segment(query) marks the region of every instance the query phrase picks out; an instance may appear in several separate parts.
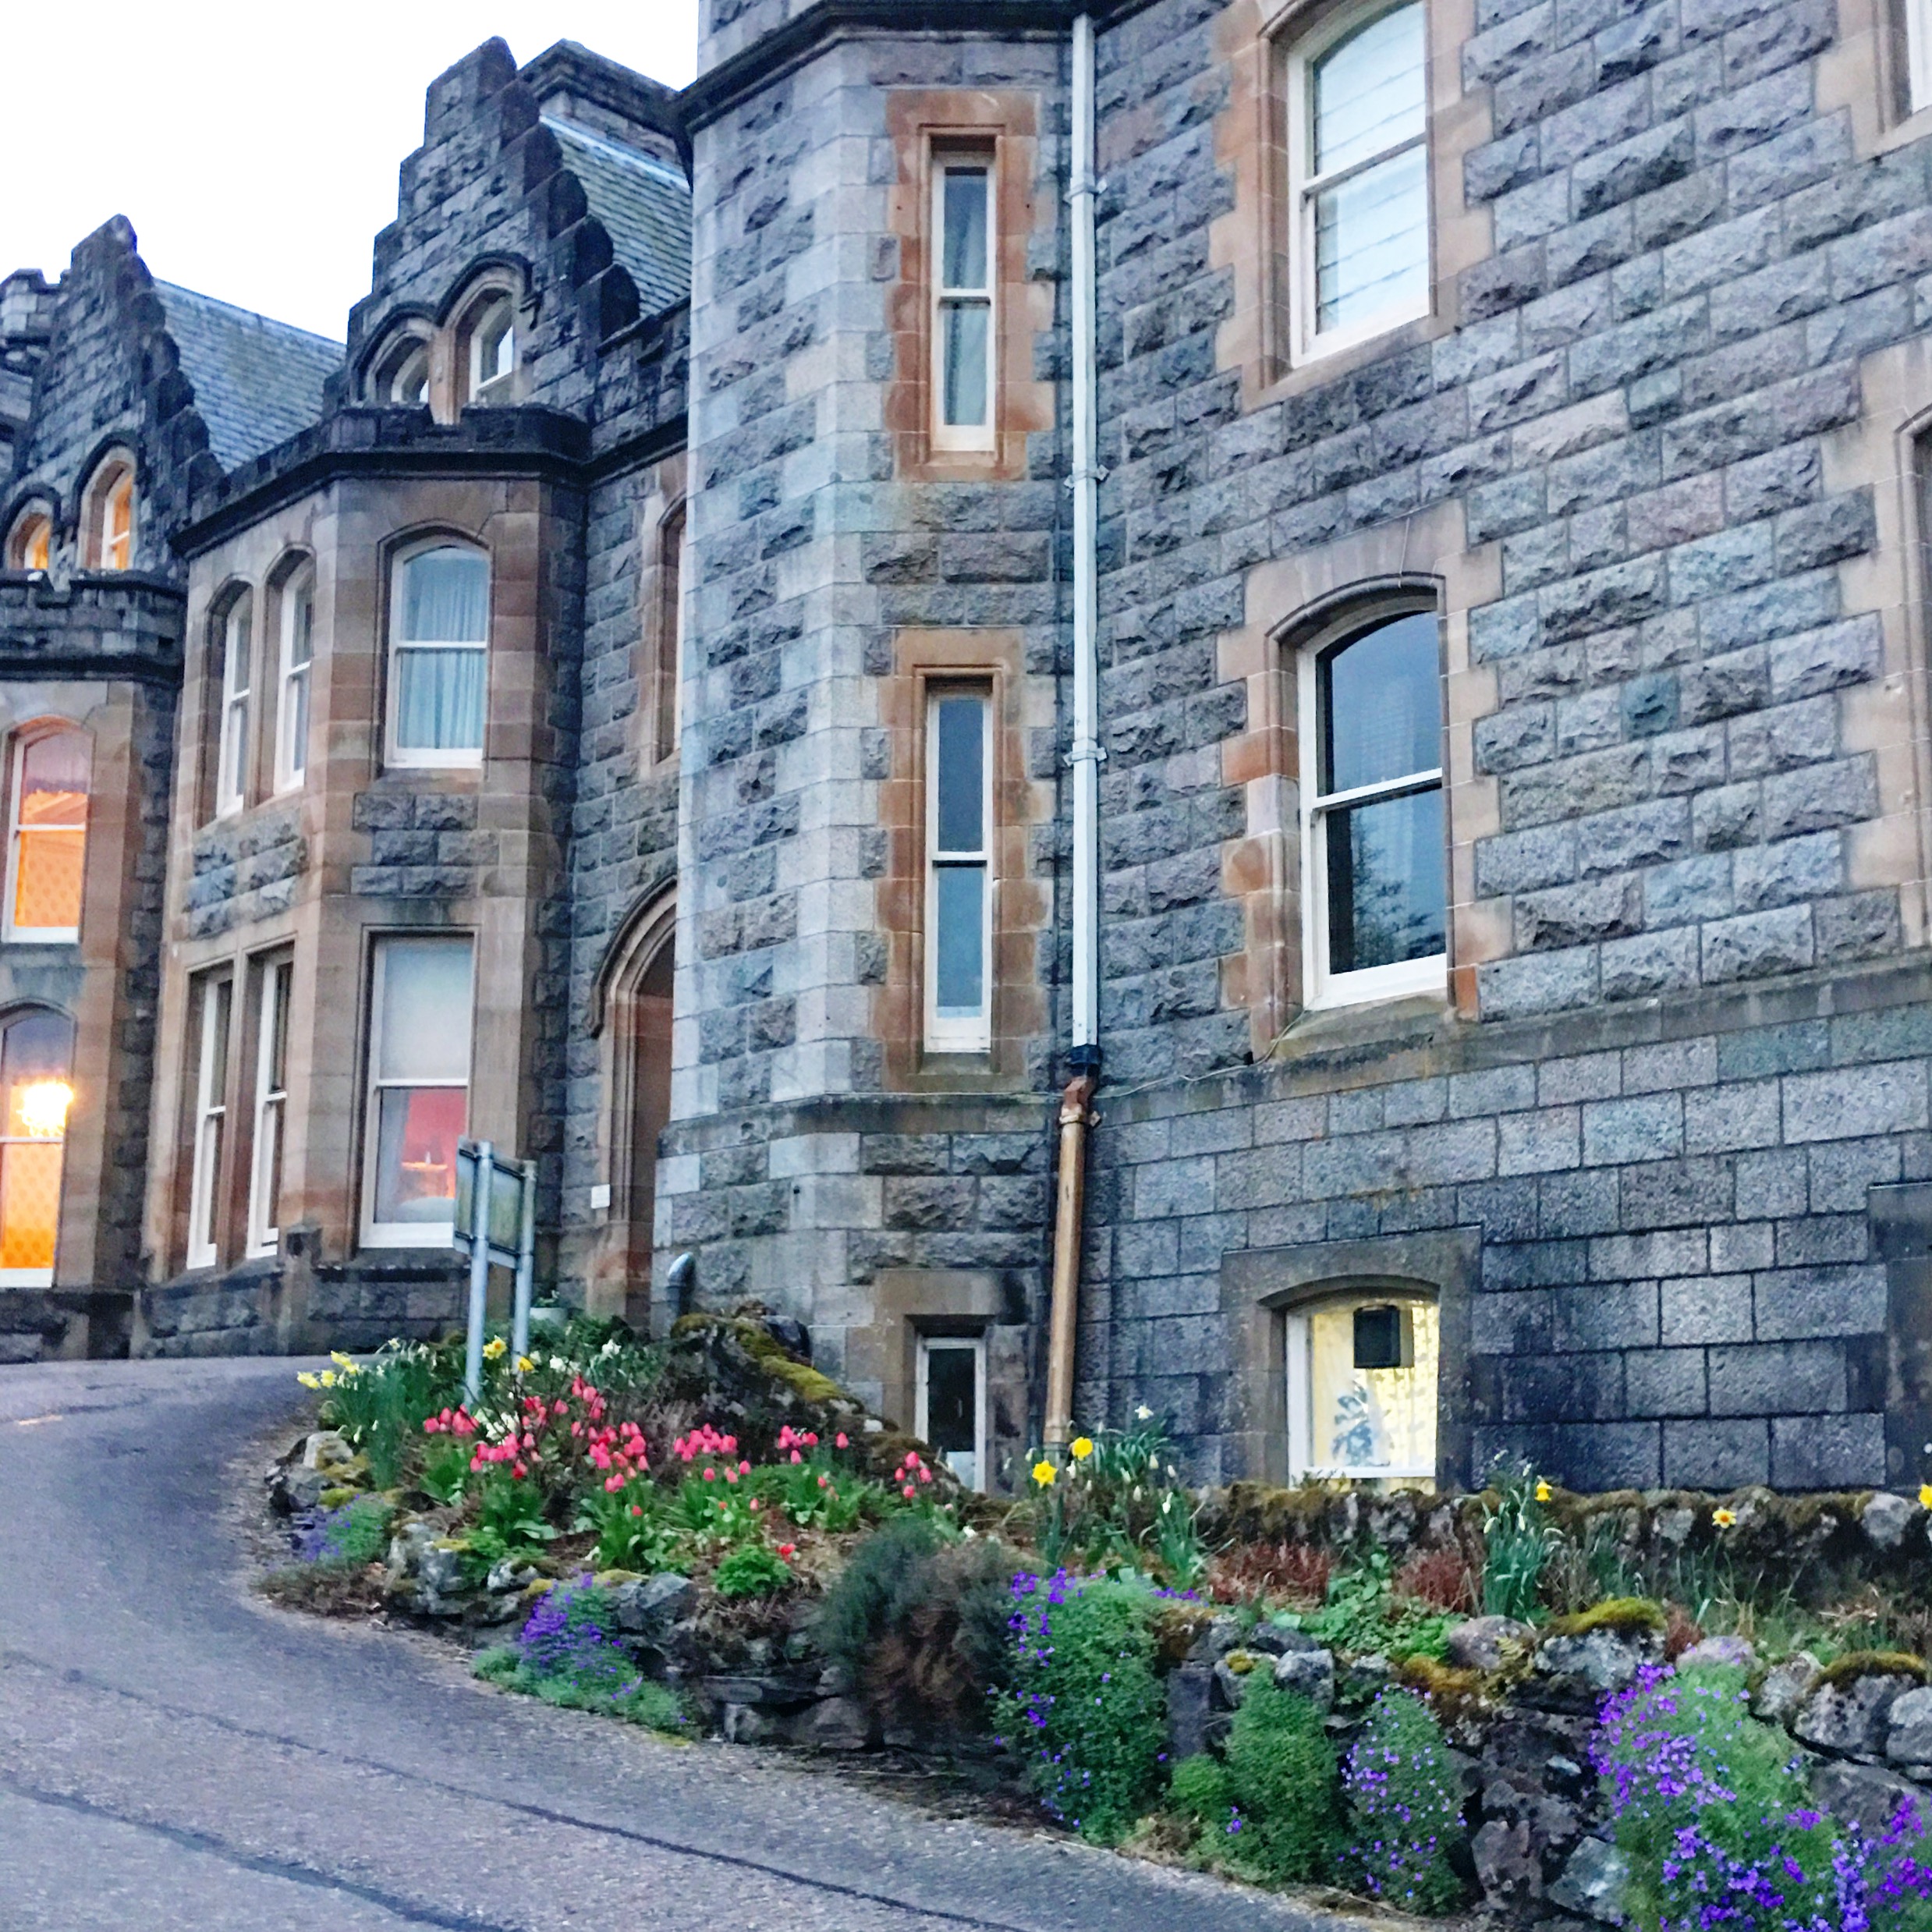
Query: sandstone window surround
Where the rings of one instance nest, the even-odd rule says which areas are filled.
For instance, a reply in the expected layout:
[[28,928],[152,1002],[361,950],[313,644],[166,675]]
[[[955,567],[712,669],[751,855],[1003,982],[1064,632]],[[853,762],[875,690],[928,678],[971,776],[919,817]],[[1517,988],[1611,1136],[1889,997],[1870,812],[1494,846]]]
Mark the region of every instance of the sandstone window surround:
[[278,1251],[282,1218],[282,1181],[289,1097],[288,1067],[289,1009],[293,987],[294,965],[292,955],[285,952],[258,956],[252,962],[256,1021],[253,1137],[249,1202],[247,1252],[252,1257],[271,1256]]
[[191,1271],[215,1267],[220,1260],[220,1206],[228,1132],[228,1091],[234,984],[232,968],[224,966],[199,975],[191,982],[190,1000],[195,1033],[193,1060],[195,1079],[190,1125],[193,1150],[185,1266]]
[[984,1054],[991,1044],[993,900],[995,888],[990,861],[994,842],[991,683],[935,683],[928,688],[926,717],[927,854],[924,1042],[928,1052]]
[[1020,90],[897,89],[888,95],[886,118],[898,168],[888,207],[888,244],[896,244],[897,276],[887,296],[895,367],[884,411],[901,477],[1024,480],[1029,435],[1055,427],[1055,386],[1034,376],[1035,340],[1053,328],[1052,285],[1029,272],[1029,246],[1052,235],[1060,214],[1055,197],[1034,193],[1040,157],[1037,97]]
[[1285,44],[1284,92],[1289,174],[1290,361],[1299,365],[1371,339],[1428,314],[1431,291],[1425,0],[1377,0],[1375,5],[1341,9]]
[[0,1030],[0,1288],[48,1287],[52,1285],[56,1257],[68,1118],[74,1094],[69,1082],[75,1028],[66,1016],[41,1007],[16,1012]]
[[15,733],[10,748],[5,938],[9,943],[74,944],[80,939],[91,788],[91,747],[87,733],[61,721],[41,721]]
[[300,788],[307,776],[315,646],[315,571],[311,560],[301,557],[284,567],[275,590],[278,651],[275,713],[274,790],[278,795]]
[[1446,866],[1440,627],[1433,599],[1420,607],[1414,594],[1368,595],[1333,612],[1292,648],[1299,711],[1303,1005],[1318,1009],[1443,991],[1446,984]]
[[473,296],[457,328],[458,365],[462,373],[463,399],[469,404],[501,404],[512,401],[518,357],[514,292],[505,287],[488,286]]
[[361,1243],[366,1248],[448,1247],[456,1207],[456,1143],[466,1130],[471,1072],[473,941],[469,934],[392,933],[375,937],[370,960]]
[[104,455],[95,466],[83,493],[80,520],[83,568],[92,570],[119,572],[132,567],[136,529],[136,463],[132,452],[116,448]]
[[9,528],[4,552],[5,567],[9,572],[44,572],[49,566],[54,530],[53,518],[45,505],[33,502],[18,512]]
[[366,392],[371,402],[414,409],[430,406],[432,342],[426,325],[406,323],[394,332],[374,362]]
[[489,557],[478,548],[438,536],[407,546],[393,556],[390,573],[390,633],[385,708],[385,764],[392,768],[477,767],[482,761],[487,706],[491,582]]

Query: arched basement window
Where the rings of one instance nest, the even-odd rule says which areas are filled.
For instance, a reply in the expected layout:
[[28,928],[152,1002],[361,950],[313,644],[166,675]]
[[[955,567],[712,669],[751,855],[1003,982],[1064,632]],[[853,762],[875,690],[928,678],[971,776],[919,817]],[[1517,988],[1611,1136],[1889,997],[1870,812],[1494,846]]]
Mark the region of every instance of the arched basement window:
[[1335,1293],[1289,1310],[1286,1325],[1287,1413],[1291,1476],[1297,1480],[1343,1478],[1419,1483],[1435,1477],[1439,1343],[1438,1310],[1435,1296],[1425,1291],[1375,1287]]

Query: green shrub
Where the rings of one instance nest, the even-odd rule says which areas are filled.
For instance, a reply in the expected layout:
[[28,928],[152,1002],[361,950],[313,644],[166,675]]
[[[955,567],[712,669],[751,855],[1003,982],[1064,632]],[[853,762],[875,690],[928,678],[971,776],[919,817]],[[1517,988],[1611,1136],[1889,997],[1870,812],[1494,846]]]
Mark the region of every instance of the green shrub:
[[1373,1550],[1359,1563],[1331,1574],[1323,1605],[1313,1612],[1293,1615],[1292,1622],[1324,1647],[1350,1654],[1378,1654],[1400,1657],[1421,1655],[1439,1661],[1446,1655],[1446,1632],[1459,1618],[1412,1598],[1394,1594],[1391,1562],[1386,1551]]
[[1234,1719],[1225,1752],[1232,1809],[1224,1856],[1244,1874],[1275,1882],[1307,1882],[1324,1874],[1335,1834],[1337,1760],[1317,1707],[1306,1696],[1278,1687],[1270,1674],[1254,1673]]
[[728,1597],[745,1597],[776,1594],[793,1582],[793,1572],[776,1553],[763,1544],[746,1543],[732,1550],[724,1558],[714,1576],[714,1586],[718,1594]]
[[1157,1601],[1146,1586],[1133,1583],[1072,1579],[1062,1572],[1048,1579],[1026,1573],[1014,1577],[1011,1686],[998,1700],[1002,1739],[1025,1756],[1027,1779],[1049,1813],[1095,1842],[1111,1842],[1124,1835],[1151,1806],[1159,1791],[1165,1727],[1165,1688],[1157,1671],[1153,1615]]
[[597,1569],[626,1569],[643,1572],[672,1570],[686,1573],[692,1565],[687,1535],[668,1518],[658,1491],[646,1479],[638,1477],[612,1492],[598,1486],[580,1498],[573,1527],[578,1530],[594,1530],[598,1537],[594,1553]]
[[645,1677],[612,1630],[609,1596],[585,1579],[551,1590],[537,1603],[513,1643],[481,1652],[473,1666],[477,1675],[507,1689],[537,1696],[558,1706],[614,1715],[662,1731],[682,1731],[688,1722],[679,1700],[665,1686]]
[[1379,1696],[1349,1753],[1343,1781],[1348,1806],[1346,1849],[1341,1862],[1346,1882],[1370,1896],[1408,1910],[1436,1914],[1451,1910],[1462,1901],[1463,1888],[1449,1858],[1463,1837],[1462,1780],[1436,1718],[1424,1700],[1410,1692],[1391,1689]]
[[825,1594],[815,1623],[818,1646],[855,1689],[863,1685],[873,1652],[887,1632],[903,1623],[911,1608],[923,1599],[929,1586],[925,1567],[945,1539],[931,1517],[909,1513],[894,1515],[857,1547]]
[[542,1547],[558,1534],[544,1515],[542,1498],[531,1484],[500,1473],[485,1477],[479,1493],[477,1519],[466,1533],[463,1567],[473,1577],[481,1578],[505,1558],[526,1562],[542,1553]]
[[1204,1837],[1226,1833],[1232,1800],[1232,1785],[1226,1767],[1211,1753],[1204,1752],[1186,1757],[1173,1767],[1170,1786],[1170,1800],[1174,1810],[1201,1826]]

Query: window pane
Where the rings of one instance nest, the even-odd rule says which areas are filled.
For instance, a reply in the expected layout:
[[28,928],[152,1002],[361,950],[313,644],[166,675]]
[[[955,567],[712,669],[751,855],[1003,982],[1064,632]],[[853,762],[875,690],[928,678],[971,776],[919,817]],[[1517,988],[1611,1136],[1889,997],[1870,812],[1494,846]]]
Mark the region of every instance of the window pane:
[[991,310],[984,302],[947,303],[941,309],[943,423],[953,427],[983,427],[987,420],[987,342]]
[[91,756],[87,739],[77,732],[58,732],[29,741],[20,749],[21,769],[15,860],[16,872],[12,922],[16,929],[73,929],[80,921]]
[[984,289],[988,286],[987,222],[988,172],[984,168],[948,168],[945,172],[944,189],[943,287],[947,289]]
[[452,1224],[455,1208],[456,1146],[466,1126],[467,1094],[463,1087],[419,1089],[388,1088],[380,1093],[376,1203],[372,1220],[378,1223]]
[[282,1165],[282,1130],[283,1102],[277,1099],[266,1103],[261,1109],[258,1132],[261,1143],[257,1156],[259,1165],[261,1195],[256,1210],[257,1232],[264,1235],[278,1230]]
[[0,1269],[51,1269],[54,1264],[64,1150],[60,1140],[41,1142],[12,1142],[0,1148]]
[[489,580],[487,560],[478,552],[445,546],[411,557],[405,564],[401,638],[406,641],[480,643],[487,640]]
[[0,1136],[58,1140],[64,1136],[66,1108],[72,1094],[66,1083],[73,1035],[70,1022],[54,1013],[32,1013],[12,1022],[0,1040]]
[[309,728],[309,675],[306,668],[292,676],[287,686],[287,767],[290,778],[300,777],[306,770],[306,754]]
[[1399,306],[1420,312],[1426,305],[1428,289],[1428,218],[1425,151],[1417,146],[1349,178],[1316,197],[1316,325],[1318,331],[1344,328]]
[[973,1452],[977,1444],[977,1353],[972,1346],[950,1347],[932,1345],[927,1350],[927,1441],[933,1448],[949,1456],[954,1452]]
[[1328,970],[1340,973],[1428,958],[1445,952],[1445,857],[1441,792],[1437,786],[1427,790],[1326,814],[1328,918]]
[[1309,1317],[1311,1461],[1315,1468],[1390,1469],[1434,1473],[1438,1342],[1437,1310],[1432,1302],[1418,1301],[1402,1305],[1413,1341],[1410,1367],[1359,1370],[1355,1365],[1353,1306],[1346,1303],[1316,1310]]
[[224,668],[227,689],[232,693],[245,693],[250,686],[250,600],[246,594],[236,601],[225,619],[224,637]]
[[938,852],[980,853],[984,843],[984,746],[985,700],[975,694],[940,698],[936,704],[938,820],[934,847]]
[[23,827],[17,841],[12,923],[16,931],[73,930],[80,925],[83,887],[86,834],[82,831],[33,830]]
[[470,1069],[471,948],[468,941],[392,940],[382,946],[376,1077],[380,1080],[466,1080]]
[[934,1006],[938,1016],[959,1018],[977,1016],[984,1005],[984,893],[986,874],[982,866],[945,866],[937,870]]
[[210,1107],[222,1107],[225,1097],[232,982],[225,978],[209,983],[204,994],[202,1009],[204,1029],[201,1064],[203,1070],[202,1105]]
[[1437,768],[1442,763],[1438,622],[1432,614],[1417,614],[1385,625],[1323,658],[1319,672],[1323,723],[1322,791],[1327,794]]
[[314,600],[312,587],[305,583],[297,587],[291,594],[289,615],[289,664],[291,669],[307,665],[313,657]]
[[1423,5],[1413,3],[1384,15],[1345,38],[1316,64],[1313,76],[1313,167],[1317,174],[1345,168],[1424,131],[1426,112]]
[[398,679],[396,743],[397,750],[481,750],[484,736],[487,651],[466,649],[401,649],[395,654],[395,674]]

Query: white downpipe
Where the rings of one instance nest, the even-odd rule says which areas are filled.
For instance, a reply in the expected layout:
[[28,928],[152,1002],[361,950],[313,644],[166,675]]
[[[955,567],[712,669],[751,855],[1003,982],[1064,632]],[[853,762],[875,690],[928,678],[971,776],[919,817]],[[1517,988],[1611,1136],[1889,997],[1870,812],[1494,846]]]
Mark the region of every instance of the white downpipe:
[[1073,734],[1069,758],[1073,776],[1072,1045],[1083,1062],[1098,1045],[1098,766],[1104,755],[1098,742],[1097,698],[1097,493],[1100,477],[1097,451],[1094,48],[1092,16],[1083,12],[1073,22],[1072,44],[1072,152],[1068,200],[1072,214],[1073,508]]

